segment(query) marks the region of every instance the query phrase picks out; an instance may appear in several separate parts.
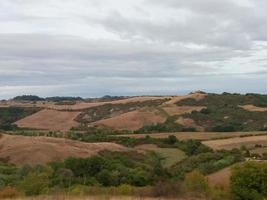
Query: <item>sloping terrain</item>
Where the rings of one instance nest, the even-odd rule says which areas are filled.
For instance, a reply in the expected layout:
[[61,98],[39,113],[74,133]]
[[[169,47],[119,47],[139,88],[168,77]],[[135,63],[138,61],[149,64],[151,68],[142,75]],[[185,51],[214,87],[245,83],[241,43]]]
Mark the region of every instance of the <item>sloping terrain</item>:
[[228,167],[227,167],[217,172],[211,174],[207,176],[208,181],[211,185],[219,187],[225,187],[229,186],[230,182],[231,170],[232,166]]
[[131,131],[139,129],[146,125],[149,125],[163,122],[167,119],[154,112],[150,111],[146,111],[138,110],[139,111],[134,111],[125,113],[108,119],[100,120],[93,124],[97,125],[101,125],[112,128],[118,130],[131,130]]
[[222,93],[224,94],[209,94],[202,99],[198,100],[198,101],[192,98],[182,99],[175,104],[178,106],[205,106],[207,109],[203,109],[198,112],[193,112],[188,114],[184,114],[183,117],[190,118],[195,121],[197,125],[204,127],[206,132],[207,131],[232,132],[237,131],[261,131],[267,129],[267,112],[262,112],[267,109],[267,95],[252,94],[248,94],[244,95],[238,94]]
[[60,111],[44,109],[32,115],[27,117],[20,120],[15,123],[18,127],[23,128],[27,128],[40,129],[56,131],[68,131],[69,129],[78,125],[79,124],[73,120],[81,113],[79,112],[74,112]]
[[254,145],[267,145],[267,135],[263,135],[261,136],[242,137],[236,138],[222,139],[218,140],[214,140],[206,141],[202,142],[203,144],[208,146],[212,148],[212,149],[219,150],[221,149],[230,150],[234,148],[240,148],[241,146],[245,146],[249,148],[254,147],[256,146]]
[[68,157],[89,157],[96,154],[101,151],[107,150],[112,151],[123,151],[127,149],[120,145],[113,143],[86,143],[65,139],[60,138],[38,137],[14,136],[2,134],[0,138],[0,158],[8,158],[10,163],[13,163],[18,165],[27,164],[35,165],[38,164],[44,164],[53,161],[60,161]]

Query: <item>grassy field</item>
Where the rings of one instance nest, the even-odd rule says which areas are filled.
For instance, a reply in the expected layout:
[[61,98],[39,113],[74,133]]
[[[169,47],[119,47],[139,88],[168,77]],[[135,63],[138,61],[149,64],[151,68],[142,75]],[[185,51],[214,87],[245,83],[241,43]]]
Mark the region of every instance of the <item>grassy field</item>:
[[146,151],[152,151],[156,153],[162,157],[163,159],[164,157],[163,163],[164,167],[169,167],[178,162],[186,158],[186,156],[184,152],[176,148],[160,148],[155,145],[147,144],[145,145],[140,145],[136,147],[137,150]]
[[267,135],[267,131],[258,132],[256,131],[254,132],[183,132],[167,133],[163,133],[143,134],[135,134],[121,135],[123,136],[135,138],[143,138],[147,136],[148,135],[153,138],[166,138],[171,135],[175,135],[179,140],[186,140],[190,139],[203,140],[201,141],[208,140],[212,140],[221,139],[238,137],[242,136],[250,136],[263,135]]

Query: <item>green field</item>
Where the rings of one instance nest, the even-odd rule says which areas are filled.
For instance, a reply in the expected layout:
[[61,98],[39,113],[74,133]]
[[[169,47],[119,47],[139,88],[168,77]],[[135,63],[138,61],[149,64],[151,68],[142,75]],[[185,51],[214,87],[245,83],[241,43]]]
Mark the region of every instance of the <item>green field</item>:
[[135,148],[139,150],[152,151],[159,155],[159,156],[163,158],[162,165],[167,168],[175,164],[176,163],[181,161],[187,157],[185,153],[182,151],[176,148],[160,148],[155,145],[140,145]]

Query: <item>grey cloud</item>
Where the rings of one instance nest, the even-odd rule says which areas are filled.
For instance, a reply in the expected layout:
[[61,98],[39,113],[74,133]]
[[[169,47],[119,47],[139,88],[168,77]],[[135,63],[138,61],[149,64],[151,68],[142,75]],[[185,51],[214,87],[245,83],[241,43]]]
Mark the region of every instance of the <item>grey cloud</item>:
[[[73,1],[51,0],[47,1],[19,0],[10,1],[4,0],[0,2],[0,24],[4,24],[7,30],[0,30],[0,96],[10,96],[20,93],[36,93],[42,95],[67,95],[100,96],[106,94],[122,95],[183,93],[191,90],[230,91],[251,91],[267,92],[263,86],[265,82],[267,61],[266,57],[267,47],[266,34],[267,28],[266,24],[267,15],[264,11],[267,7],[267,3],[262,0],[237,1],[231,0],[222,1],[206,0],[202,1],[196,0],[163,0],[128,1],[128,5],[123,0],[116,0],[112,2],[105,0],[90,2],[83,0]],[[179,18],[179,14],[185,14],[183,21]],[[128,6],[126,12],[124,6]]]

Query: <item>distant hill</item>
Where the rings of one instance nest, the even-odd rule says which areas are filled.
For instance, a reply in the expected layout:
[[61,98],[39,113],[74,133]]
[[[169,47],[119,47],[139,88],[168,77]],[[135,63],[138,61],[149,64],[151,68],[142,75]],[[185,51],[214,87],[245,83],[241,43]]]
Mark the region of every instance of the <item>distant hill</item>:
[[20,95],[22,96],[17,96],[13,98],[13,100],[18,101],[41,101],[45,100],[45,99],[35,95]]
[[[33,95],[24,95],[16,97],[12,100],[19,101],[18,103],[1,102],[0,106],[5,107],[5,118],[9,114],[11,119],[21,119],[21,117],[17,118],[12,110],[8,106],[14,107],[18,106],[23,107],[27,110],[31,107],[37,107],[41,109],[47,109],[47,115],[42,115],[43,112],[37,113],[32,117],[22,121],[26,123],[23,127],[27,126],[32,123],[27,120],[34,120],[35,124],[34,128],[45,127],[49,130],[53,130],[52,127],[57,127],[56,124],[64,123],[64,121],[58,119],[64,119],[72,124],[78,124],[74,130],[85,131],[107,130],[120,132],[125,131],[136,133],[173,132],[200,131],[232,132],[241,131],[267,131],[267,95],[257,94],[246,94],[228,93],[216,94],[200,92],[191,93],[185,96],[150,96],[134,97],[112,96],[106,96],[99,98],[94,98],[84,99],[80,97],[59,97],[59,96],[43,98]],[[75,112],[79,113],[75,119],[69,118],[70,114],[67,112]],[[57,113],[62,117],[54,116],[53,110],[62,111]],[[20,116],[27,117],[27,113],[32,115],[32,112],[26,112]],[[14,120],[9,120],[9,123],[17,122]],[[22,101],[31,101],[26,103]],[[46,119],[44,116],[50,116]],[[51,127],[47,125],[51,123]]]

